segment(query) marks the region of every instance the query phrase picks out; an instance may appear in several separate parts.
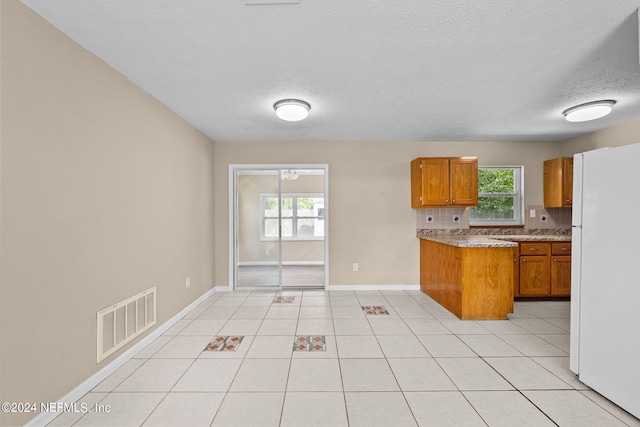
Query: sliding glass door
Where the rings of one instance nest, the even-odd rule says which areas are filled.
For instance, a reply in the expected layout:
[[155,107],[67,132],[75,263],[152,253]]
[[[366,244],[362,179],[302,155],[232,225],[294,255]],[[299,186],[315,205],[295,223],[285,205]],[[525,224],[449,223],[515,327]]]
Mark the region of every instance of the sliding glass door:
[[[276,290],[281,288],[281,245],[280,230],[282,226],[280,206],[280,173],[278,169],[267,170],[251,169],[235,171],[236,202],[235,217],[236,228],[235,269],[235,289],[255,289]],[[266,199],[263,195],[270,195]]]
[[233,289],[243,290],[320,289],[325,289],[328,266],[326,262],[328,221],[326,196],[327,168],[324,164],[315,168],[308,165],[294,167],[287,165],[230,165],[230,174],[233,209],[231,213],[233,220],[233,234],[230,254],[233,260],[230,266],[233,271]]

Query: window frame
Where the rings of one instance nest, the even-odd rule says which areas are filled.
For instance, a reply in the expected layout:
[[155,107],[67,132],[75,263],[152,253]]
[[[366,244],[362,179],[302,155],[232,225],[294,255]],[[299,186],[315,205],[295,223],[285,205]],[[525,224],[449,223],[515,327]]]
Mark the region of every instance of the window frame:
[[[297,236],[297,224],[299,219],[326,220],[326,215],[310,216],[305,216],[299,217],[297,214],[297,198],[320,198],[325,199],[325,193],[281,193],[279,196],[278,193],[260,193],[260,241],[278,241],[280,238],[283,241],[320,241],[324,240],[326,232],[321,236],[305,236],[301,237]],[[287,236],[271,237],[265,235],[266,223],[267,219],[292,219],[292,236]],[[282,202],[280,202],[279,209],[279,216],[275,217],[265,217],[265,200],[269,198],[277,198],[281,200],[287,198],[292,198],[292,216],[282,217]],[[325,208],[323,207],[323,213]]]
[[471,211],[469,214],[469,225],[474,227],[477,226],[524,226],[524,165],[483,165],[478,167],[478,175],[482,169],[509,169],[514,170],[514,188],[515,192],[511,193],[480,193],[480,188],[478,191],[478,201],[482,197],[514,197],[514,219],[474,220],[471,217]]

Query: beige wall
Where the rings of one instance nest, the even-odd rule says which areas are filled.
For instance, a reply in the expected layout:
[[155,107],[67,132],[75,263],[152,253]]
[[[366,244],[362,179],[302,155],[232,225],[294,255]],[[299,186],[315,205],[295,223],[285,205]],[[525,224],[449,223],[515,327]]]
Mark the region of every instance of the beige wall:
[[[161,324],[212,286],[228,286],[228,165],[247,163],[329,164],[330,230],[330,285],[416,285],[418,281],[418,241],[415,237],[416,213],[410,206],[409,161],[418,156],[478,156],[481,165],[525,165],[525,205],[542,205],[542,161],[592,148],[640,142],[640,120],[561,143],[458,142],[388,143],[213,143],[134,85],[39,18],[16,0],[0,1],[1,52],[0,175],[1,194],[0,264],[0,401],[54,401],[112,360],[95,365],[95,311],[151,286],[158,285],[158,319]],[[23,424],[29,417],[0,417],[0,424]],[[351,272],[352,262],[360,263],[360,272]],[[183,287],[187,275],[191,277],[191,289]]]
[[[213,286],[213,143],[147,94],[15,0],[2,0],[1,129],[1,312],[2,337],[0,401],[25,402],[51,402],[63,396],[114,358],[96,365],[96,312],[151,286],[158,286],[158,321],[160,325]],[[32,416],[3,416],[1,424],[14,425],[25,423]],[[185,289],[185,277],[191,276],[191,288]]]
[[637,120],[616,126],[563,141],[561,145],[563,156],[571,156],[576,153],[606,147],[613,147],[637,143],[640,143],[640,120]]
[[[2,17],[2,9],[1,0],[0,1],[0,402],[4,402],[4,396],[2,382],[4,362],[3,361],[3,326],[4,322],[2,318],[2,303],[3,299],[2,272],[2,221],[1,217],[2,209],[2,129],[2,85],[1,81],[3,60],[1,55],[2,49],[3,32]],[[6,416],[0,413],[0,425],[4,425]]]
[[[416,212],[410,208],[410,190],[409,161],[418,156],[454,156],[477,155],[481,165],[525,165],[525,205],[542,205],[542,161],[561,155],[559,143],[459,142],[392,143],[362,142],[328,143],[215,143],[215,198],[216,234],[215,279],[216,286],[228,286],[228,164],[322,164],[329,164],[329,243],[330,286],[383,285],[417,285],[419,281],[418,241],[415,237],[416,229]],[[359,262],[359,272],[353,272],[351,265]]]

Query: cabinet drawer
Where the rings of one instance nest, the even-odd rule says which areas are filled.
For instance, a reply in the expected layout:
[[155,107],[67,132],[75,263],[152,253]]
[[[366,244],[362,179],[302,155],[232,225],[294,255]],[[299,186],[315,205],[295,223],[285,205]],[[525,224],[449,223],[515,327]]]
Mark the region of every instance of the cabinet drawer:
[[555,243],[552,243],[551,250],[552,255],[570,255],[571,253],[571,243],[569,242],[559,242]]
[[524,242],[520,244],[520,255],[549,255],[550,251],[550,243],[530,243]]

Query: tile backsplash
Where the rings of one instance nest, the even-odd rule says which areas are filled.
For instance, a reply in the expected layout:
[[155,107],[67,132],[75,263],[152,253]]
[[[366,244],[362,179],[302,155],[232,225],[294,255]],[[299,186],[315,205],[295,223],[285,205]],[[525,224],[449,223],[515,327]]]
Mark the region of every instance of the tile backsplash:
[[[572,214],[572,208],[545,208],[542,206],[528,206],[525,210],[525,228],[534,228],[538,229],[545,228],[571,228]],[[533,209],[535,212],[535,218],[530,217],[530,213]]]
[[[452,229],[469,228],[469,213],[467,208],[422,208],[416,209],[417,213],[417,228],[422,229]],[[458,221],[454,221],[457,217]]]
[[[461,229],[470,228],[469,219],[469,208],[421,208],[416,210],[416,217],[417,221],[416,228],[421,229]],[[537,206],[527,206],[525,209],[525,223],[524,228],[529,229],[548,229],[571,228],[571,214],[572,210],[569,208],[547,208]],[[535,211],[535,217],[531,217],[531,210]]]

